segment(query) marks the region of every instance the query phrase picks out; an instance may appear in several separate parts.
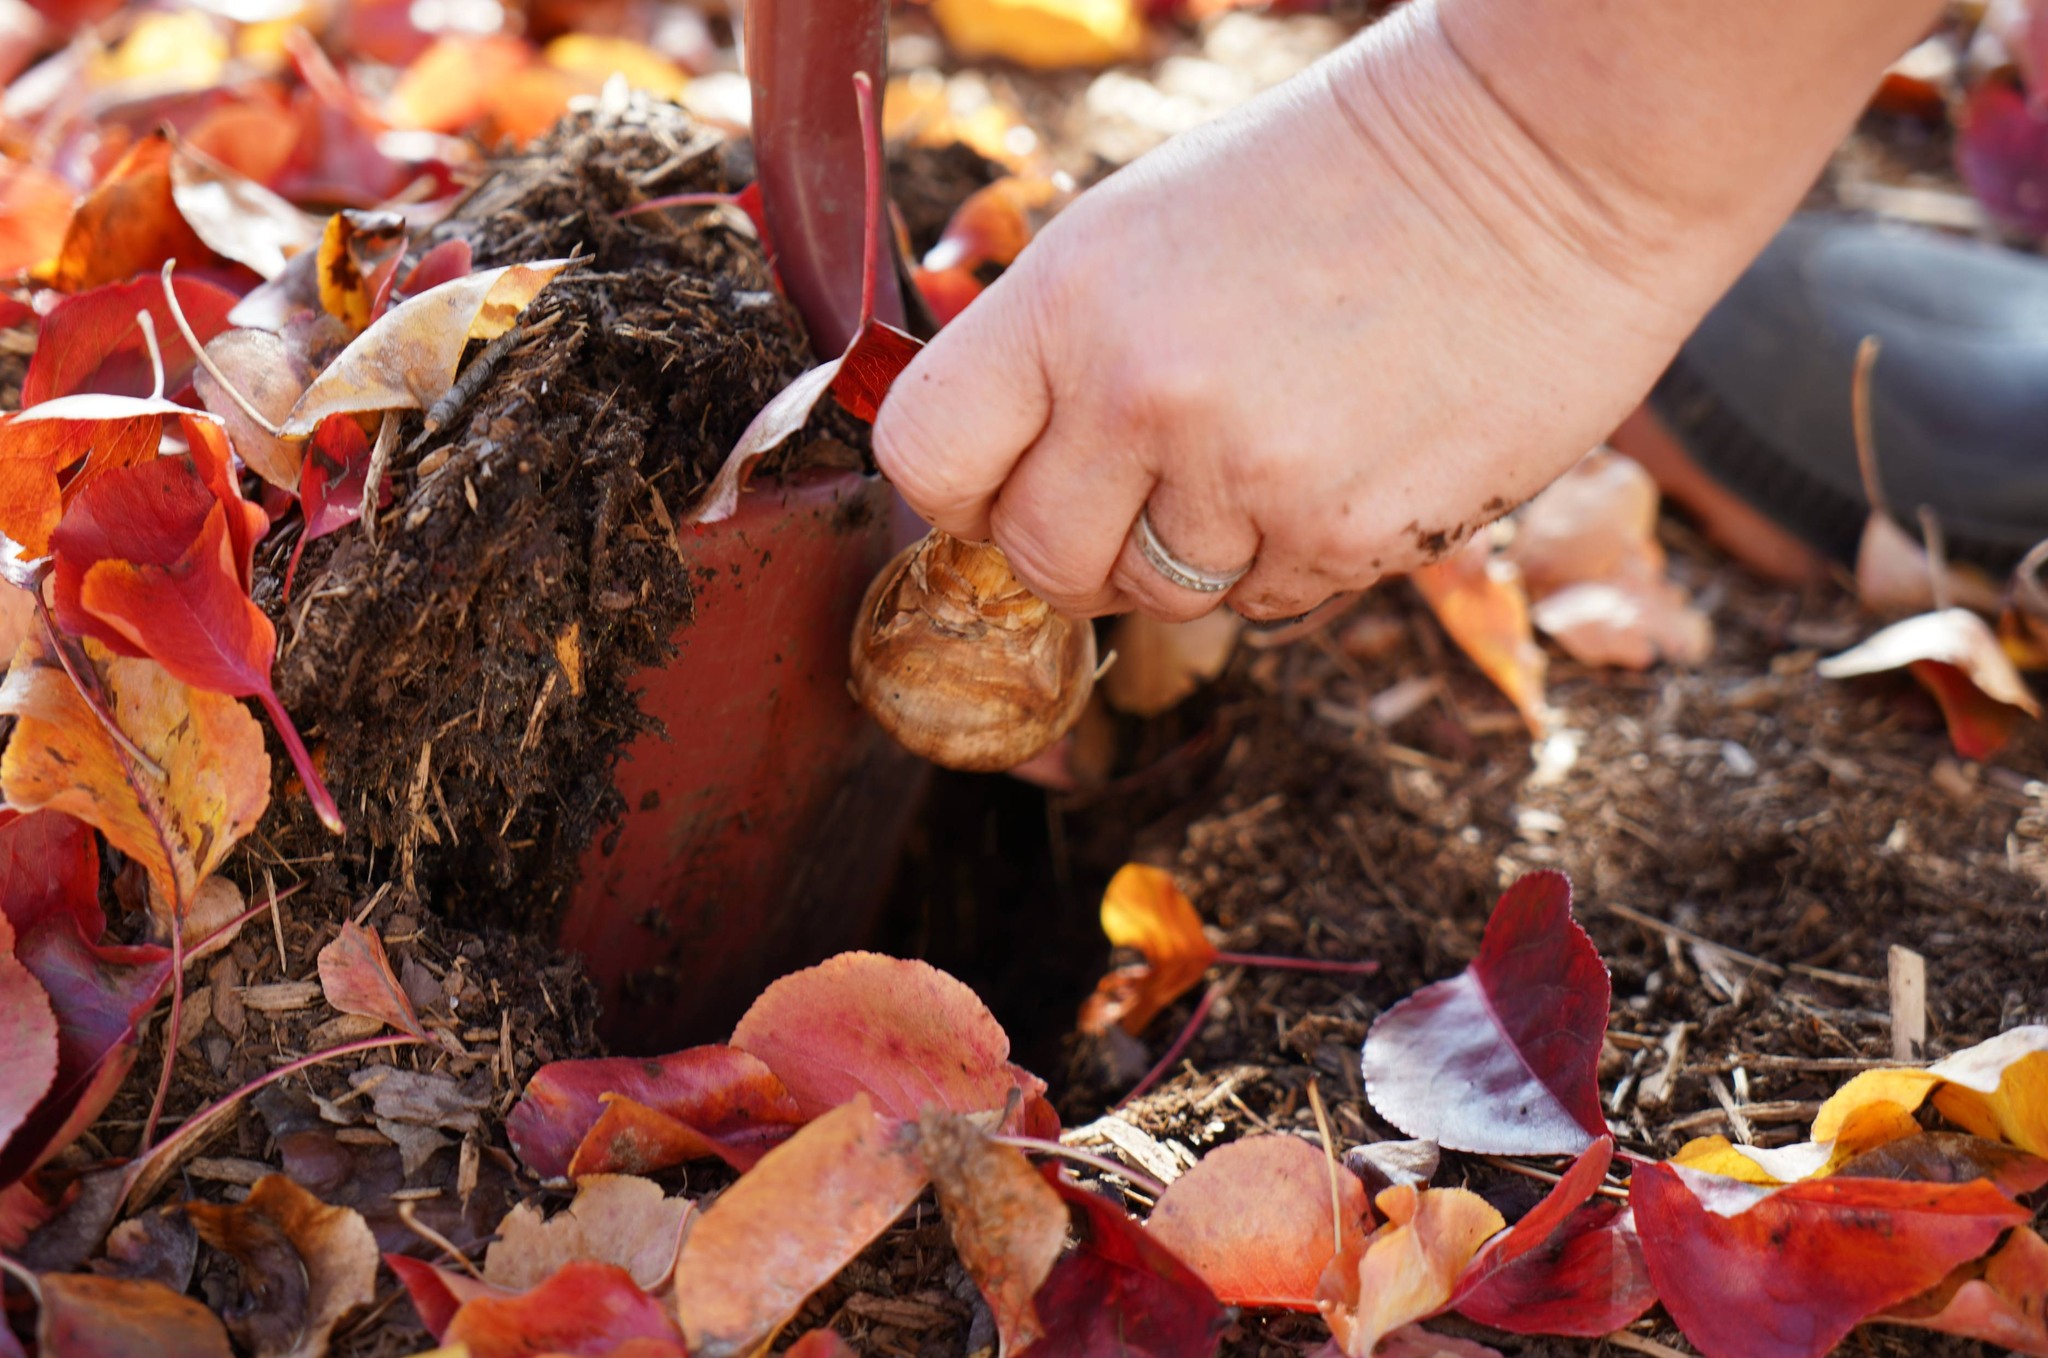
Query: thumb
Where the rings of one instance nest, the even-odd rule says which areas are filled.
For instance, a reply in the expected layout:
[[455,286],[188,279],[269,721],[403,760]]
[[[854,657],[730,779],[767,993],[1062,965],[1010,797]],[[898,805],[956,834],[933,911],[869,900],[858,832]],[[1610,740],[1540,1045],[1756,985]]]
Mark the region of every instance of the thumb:
[[970,541],[988,538],[990,508],[1014,466],[1042,432],[1051,416],[1051,393],[1032,299],[1036,273],[1021,262],[974,301],[922,351],[895,381],[875,420],[872,443],[878,466],[910,505],[940,529]]

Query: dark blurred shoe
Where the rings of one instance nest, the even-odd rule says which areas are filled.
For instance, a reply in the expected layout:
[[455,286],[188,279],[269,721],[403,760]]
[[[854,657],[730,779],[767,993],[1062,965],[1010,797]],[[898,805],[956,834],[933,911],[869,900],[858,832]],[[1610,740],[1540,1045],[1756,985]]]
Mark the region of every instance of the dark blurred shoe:
[[1858,471],[1849,400],[1855,354],[1862,337],[1875,334],[1883,346],[1871,380],[1874,438],[1882,486],[1895,512],[1911,522],[1922,504],[1938,514],[1951,555],[2001,572],[2048,534],[2048,259],[1865,219],[1819,214],[1795,217],[1702,323],[1639,412],[1615,434],[1614,445],[1645,463],[1672,497],[1698,515],[1711,536],[1750,563],[1780,578],[1808,579],[1853,560],[1869,510]]

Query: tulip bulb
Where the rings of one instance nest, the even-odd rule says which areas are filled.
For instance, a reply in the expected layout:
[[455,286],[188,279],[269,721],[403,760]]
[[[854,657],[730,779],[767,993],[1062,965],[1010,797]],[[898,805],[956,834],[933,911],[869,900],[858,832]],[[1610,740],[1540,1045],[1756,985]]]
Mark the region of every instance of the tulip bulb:
[[999,547],[969,543],[936,531],[896,556],[871,584],[862,602],[852,645],[852,688],[857,701],[907,749],[942,766],[969,771],[1000,771],[1021,764],[1061,738],[1082,715],[1093,685],[1097,654],[1091,622],[1060,616],[1016,578]]

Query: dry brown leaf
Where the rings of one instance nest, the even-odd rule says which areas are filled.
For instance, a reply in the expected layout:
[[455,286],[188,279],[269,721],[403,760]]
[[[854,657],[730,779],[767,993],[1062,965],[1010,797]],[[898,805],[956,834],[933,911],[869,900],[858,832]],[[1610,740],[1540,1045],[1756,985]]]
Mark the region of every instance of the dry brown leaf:
[[353,1312],[373,1302],[379,1255],[374,1235],[356,1210],[327,1205],[282,1174],[270,1174],[256,1182],[245,1202],[233,1206],[192,1202],[185,1209],[205,1242],[233,1256],[242,1269],[245,1288],[254,1304],[236,1315],[237,1332],[259,1358],[322,1358],[334,1329]]
[[919,1120],[918,1154],[931,1178],[962,1263],[987,1300],[998,1329],[1001,1355],[1016,1354],[1045,1333],[1032,1301],[1062,1251],[1070,1216],[1062,1199],[1018,1149],[993,1142],[971,1118],[932,1109]]
[[699,1217],[684,1244],[676,1272],[675,1311],[697,1358],[728,1358],[753,1351],[818,1288],[833,1277],[914,1201],[926,1183],[922,1166],[905,1150],[900,1123],[877,1113],[866,1094],[860,1094],[816,1119],[766,1156]]
[[1894,623],[1845,653],[1820,662],[1815,671],[1824,678],[1848,678],[1908,668],[1939,700],[1957,751],[1968,758],[1986,758],[2007,743],[2017,711],[2039,719],[2041,706],[1988,624],[1967,609],[1951,608]]
[[289,259],[317,243],[322,220],[301,211],[279,195],[183,141],[174,141],[168,168],[172,198],[182,218],[207,246],[223,257],[243,264],[267,280],[282,274]]
[[397,409],[430,409],[454,384],[463,351],[469,341],[495,339],[509,330],[518,315],[572,260],[554,260],[487,270],[432,288],[390,310],[362,333],[308,386],[284,424],[284,432],[292,438],[308,438],[327,416],[338,413],[358,414]]
[[[227,330],[205,345],[207,356],[250,404],[275,426],[287,417],[312,380],[315,372],[283,336],[269,331],[247,328]],[[205,407],[222,421],[236,454],[265,481],[287,491],[297,491],[304,454],[304,441],[281,438],[259,425],[205,368],[194,373],[194,388]]]
[[0,712],[19,719],[0,764],[0,792],[19,810],[54,808],[93,825],[116,847],[143,865],[158,896],[183,911],[237,842],[257,824],[269,801],[270,763],[257,721],[238,700],[178,684],[154,661],[111,656],[91,641],[84,648],[105,685],[110,709],[122,731],[168,775],[162,781],[119,748],[40,639],[30,639],[17,654],[0,691]]
[[1108,702],[1117,709],[1140,717],[1153,717],[1171,709],[1221,673],[1234,653],[1243,621],[1236,613],[1220,608],[1201,618],[1186,623],[1165,623],[1138,613],[1119,618],[1112,629],[1109,644],[1117,659],[1102,676],[1101,687]]
[[1039,69],[1105,66],[1136,58],[1144,48],[1145,28],[1133,0],[934,0],[931,11],[957,57],[967,60],[996,58]]
[[[1859,544],[1855,568],[1858,602],[1879,616],[1898,617],[1935,610],[1937,603],[1933,565],[1924,546],[1881,510],[1871,515]],[[1946,563],[1946,599],[1957,605],[1993,615],[1999,611],[2001,594],[1993,582],[1980,571],[1966,564]]]
[[486,1281],[518,1292],[536,1287],[568,1263],[581,1260],[613,1264],[627,1271],[642,1290],[658,1295],[671,1283],[692,1204],[687,1198],[665,1196],[659,1184],[631,1175],[590,1175],[579,1181],[577,1195],[569,1208],[544,1221],[539,1207],[527,1202],[515,1208],[498,1227],[498,1240],[489,1247],[483,1267]]

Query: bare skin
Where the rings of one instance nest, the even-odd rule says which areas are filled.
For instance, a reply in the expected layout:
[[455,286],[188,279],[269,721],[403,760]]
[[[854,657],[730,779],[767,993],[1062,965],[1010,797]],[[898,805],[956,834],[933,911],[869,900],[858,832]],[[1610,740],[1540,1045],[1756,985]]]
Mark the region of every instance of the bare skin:
[[[1416,0],[1296,80],[1139,160],[1082,197],[899,378],[875,428],[878,461],[913,506],[950,533],[997,540],[1025,581],[1063,612],[1193,618],[1224,601],[1251,618],[1285,617],[1433,558],[1549,481],[1610,432],[1639,401],[1694,325],[1795,206],[1888,64],[1935,20],[1940,0]],[[1216,572],[1255,563],[1226,596],[1173,585],[1138,553],[1134,523],[1145,505],[1159,537],[1179,560]]]

